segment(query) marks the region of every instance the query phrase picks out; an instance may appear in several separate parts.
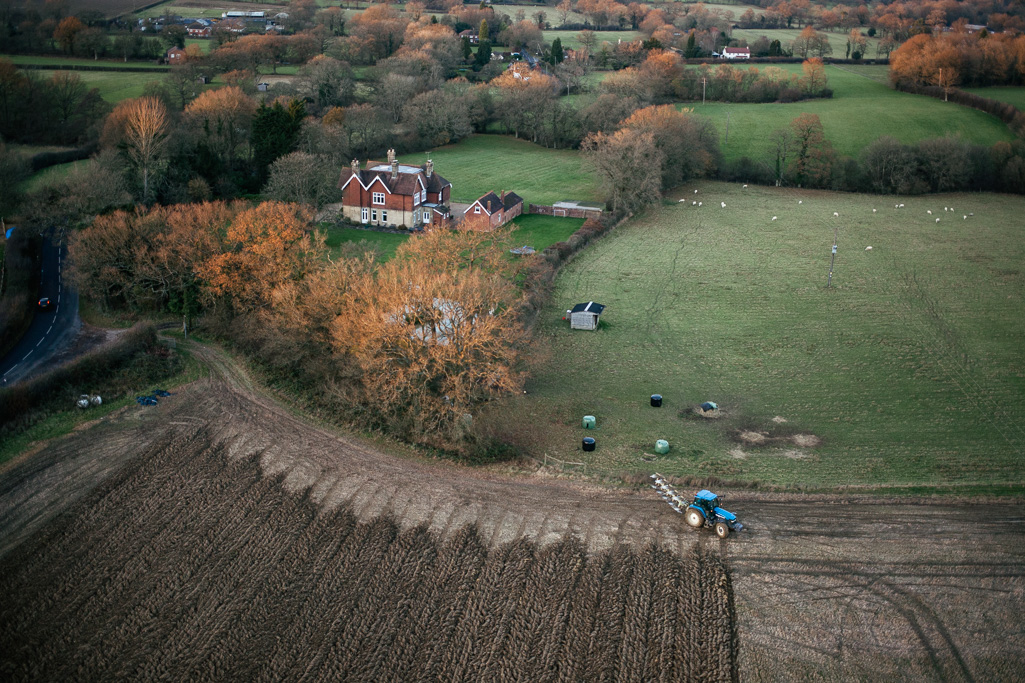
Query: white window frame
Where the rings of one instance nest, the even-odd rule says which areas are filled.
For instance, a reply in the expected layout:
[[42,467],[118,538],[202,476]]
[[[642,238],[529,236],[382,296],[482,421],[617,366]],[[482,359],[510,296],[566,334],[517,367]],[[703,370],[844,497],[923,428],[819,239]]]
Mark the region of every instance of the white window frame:
[[369,209],[364,206],[361,210],[361,222],[366,224],[369,220]]
[[377,217],[378,213],[376,209],[371,210],[371,220],[373,223],[377,223],[378,221]]
[[423,218],[423,222],[426,223],[430,223],[431,221],[431,213],[432,212],[428,211],[424,213]]
[[418,191],[414,193],[414,206],[416,206],[420,204],[421,200],[421,196],[419,191]]
[[475,205],[474,209],[474,213],[476,214],[480,214],[481,213],[481,209],[480,205]]
[[381,223],[385,223],[385,225],[388,221],[388,214],[387,210],[382,210],[381,213]]
[[385,192],[372,192],[372,203],[377,205],[381,205],[385,204]]

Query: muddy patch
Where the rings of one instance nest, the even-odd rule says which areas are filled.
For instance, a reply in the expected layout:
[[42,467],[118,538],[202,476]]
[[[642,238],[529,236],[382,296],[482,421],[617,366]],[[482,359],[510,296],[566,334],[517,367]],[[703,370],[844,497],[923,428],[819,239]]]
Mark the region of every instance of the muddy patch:
[[815,448],[821,444],[821,438],[813,434],[804,433],[786,434],[774,434],[770,431],[753,429],[740,429],[735,432],[734,441],[746,447],[753,448],[759,448],[772,446],[777,447],[783,447],[792,446],[801,449]]

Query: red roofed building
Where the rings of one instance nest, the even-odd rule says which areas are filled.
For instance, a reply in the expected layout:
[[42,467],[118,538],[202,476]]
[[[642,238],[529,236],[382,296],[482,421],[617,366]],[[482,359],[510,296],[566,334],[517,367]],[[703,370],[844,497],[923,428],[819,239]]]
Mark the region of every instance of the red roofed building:
[[476,220],[482,225],[486,222],[488,229],[493,229],[506,223],[522,213],[523,201],[519,196],[512,192],[507,193],[503,190],[500,196],[493,192],[489,192],[470,205],[464,212],[464,221],[470,220],[476,228]]
[[389,150],[387,163],[368,161],[366,168],[360,169],[359,160],[353,160],[350,167],[343,170],[339,182],[342,193],[342,215],[350,221],[377,226],[413,229],[445,223],[451,218],[449,208],[451,183],[433,171],[433,162],[429,160],[424,166],[403,165],[397,161],[394,150]]

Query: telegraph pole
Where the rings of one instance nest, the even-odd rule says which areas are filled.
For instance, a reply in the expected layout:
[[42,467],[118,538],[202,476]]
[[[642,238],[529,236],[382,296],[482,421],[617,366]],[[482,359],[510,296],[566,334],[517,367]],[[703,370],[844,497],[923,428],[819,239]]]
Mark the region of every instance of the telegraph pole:
[[831,252],[831,259],[827,281],[827,288],[831,287],[831,280],[832,278],[835,260],[835,256],[837,252],[837,248],[838,226],[834,228],[834,240]]

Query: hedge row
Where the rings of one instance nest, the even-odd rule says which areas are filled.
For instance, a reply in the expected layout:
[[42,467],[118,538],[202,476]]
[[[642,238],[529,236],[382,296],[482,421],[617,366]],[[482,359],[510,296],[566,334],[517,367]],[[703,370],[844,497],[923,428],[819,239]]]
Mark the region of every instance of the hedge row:
[[1025,136],[1025,114],[1011,104],[978,95],[954,88],[945,94],[944,88],[937,86],[924,86],[906,81],[900,81],[895,84],[895,89],[908,93],[924,95],[939,99],[946,99],[951,102],[979,110],[998,117],[1019,137]]

